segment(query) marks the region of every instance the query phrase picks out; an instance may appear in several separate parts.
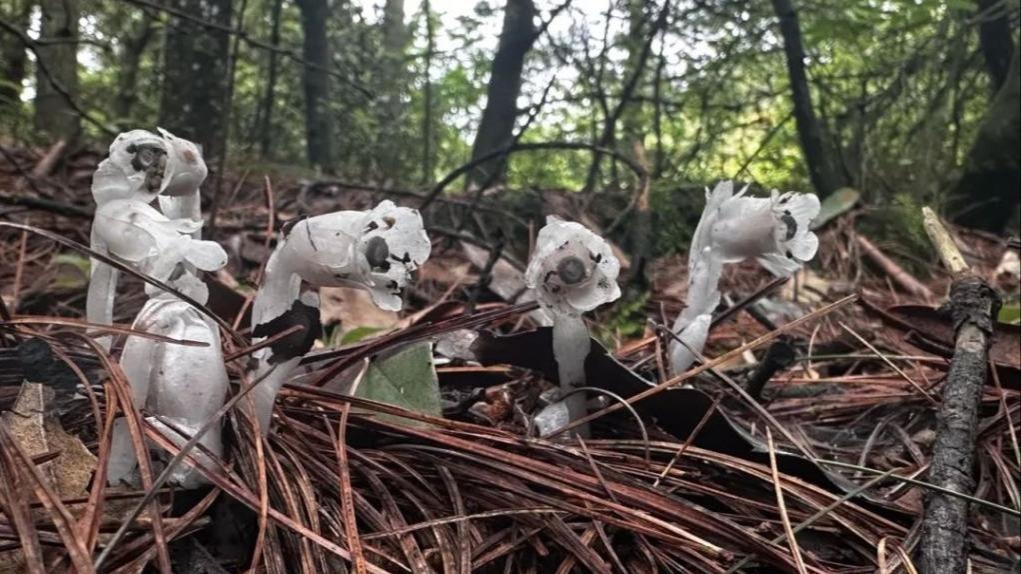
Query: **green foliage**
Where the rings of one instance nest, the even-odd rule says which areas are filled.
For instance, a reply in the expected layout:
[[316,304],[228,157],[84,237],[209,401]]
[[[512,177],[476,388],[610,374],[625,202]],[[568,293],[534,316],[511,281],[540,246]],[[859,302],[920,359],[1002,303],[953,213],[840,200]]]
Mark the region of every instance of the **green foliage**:
[[[384,402],[410,410],[434,416],[442,416],[438,380],[433,363],[431,343],[422,342],[413,344],[386,358],[373,363],[365,374],[355,393],[359,397]],[[379,415],[383,418],[407,425],[422,425],[404,418],[387,415]]]
[[594,333],[595,338],[609,348],[615,348],[620,340],[633,339],[641,335],[645,330],[647,318],[645,307],[649,297],[648,291],[640,293],[628,293],[623,300],[617,302],[612,308],[611,315],[602,317]]
[[[877,3],[825,0],[797,3],[816,110],[851,181],[867,205],[893,206],[879,215],[890,218],[906,205],[935,201],[952,178],[987,108],[988,89],[970,0]],[[811,190],[792,113],[785,61],[775,15],[769,2],[749,3],[713,0],[684,11],[655,42],[610,144],[630,156],[635,142],[642,142],[655,178],[652,196],[657,252],[683,251],[702,204],[701,188],[725,177],[755,182],[765,188]],[[471,9],[434,1],[431,15],[419,9],[404,18],[408,38],[400,55],[386,41],[382,3],[334,2],[328,27],[333,53],[329,111],[334,120],[335,170],[340,178],[408,186],[426,186],[468,160],[485,103],[486,84],[502,15],[502,2],[480,2]],[[573,6],[560,13],[526,59],[518,127],[537,111],[520,141],[596,141],[638,61],[655,7],[641,2],[616,2],[607,15]],[[162,31],[173,15],[128,4],[82,0],[79,104],[113,129],[155,126],[163,91],[176,89],[162,82],[163,45]],[[231,163],[248,166],[292,166],[274,172],[314,178],[306,166],[301,18],[296,3],[283,2],[278,56],[245,40],[238,43],[230,125]],[[508,187],[580,189],[588,182],[593,154],[581,150],[514,153],[509,162]],[[21,101],[5,109],[0,127],[4,136],[31,140],[31,93],[35,80],[30,61]],[[233,25],[263,43],[271,37],[273,0],[250,0]],[[278,61],[269,158],[259,158],[260,125],[270,60]],[[628,195],[636,180],[621,164],[606,160],[595,179],[595,190]],[[0,0],[0,14],[12,22],[24,0]],[[915,246],[915,233],[892,224],[877,226],[877,233],[902,234]],[[86,136],[104,148],[109,137],[85,123]],[[395,81],[383,72],[396,57],[404,72]],[[395,156],[397,167],[380,165],[385,155]],[[435,32],[431,51],[426,36],[427,22]],[[137,59],[137,78],[131,83],[128,71]],[[399,110],[392,120],[384,112],[392,106]],[[20,84],[3,78],[0,87]]]
[[1002,323],[1017,325],[1021,325],[1021,305],[1015,303],[1010,305],[1004,305],[1001,309],[998,316],[998,321]]
[[705,204],[705,193],[702,187],[695,185],[682,186],[661,180],[653,185],[650,198],[650,208],[653,218],[653,227],[656,231],[655,244],[655,252],[659,255],[687,252],[691,238]]
[[925,198],[917,198],[906,193],[896,195],[889,204],[870,212],[868,217],[859,222],[859,231],[871,238],[881,238],[885,241],[883,248],[888,254],[896,256],[912,273],[922,276],[928,274],[934,254],[931,244],[924,230],[921,207],[927,204]]

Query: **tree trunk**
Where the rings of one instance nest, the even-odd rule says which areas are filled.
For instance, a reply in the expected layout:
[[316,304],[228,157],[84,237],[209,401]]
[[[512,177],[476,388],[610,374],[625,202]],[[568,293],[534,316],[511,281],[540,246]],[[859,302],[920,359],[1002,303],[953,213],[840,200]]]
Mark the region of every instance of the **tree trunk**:
[[[537,12],[532,0],[507,0],[505,7],[503,25],[496,53],[492,62],[487,91],[487,102],[473,146],[472,159],[483,157],[512,143],[513,130],[517,115],[517,100],[520,93],[524,60],[536,37],[533,20]],[[506,172],[506,157],[497,157],[474,168],[468,175],[469,185],[481,185],[489,181],[501,180]]]
[[[0,33],[0,116],[6,118],[5,123],[12,120],[21,106],[21,87],[27,71],[27,52],[24,44],[20,38],[13,34]],[[15,0],[10,12],[4,11],[2,16],[23,31],[27,31],[29,26],[29,18],[31,11],[31,3],[26,0]]]
[[42,0],[39,4],[41,11],[40,38],[57,42],[40,44],[36,51],[44,66],[37,66],[37,90],[35,100],[35,128],[50,137],[72,139],[77,135],[80,129],[80,118],[69,101],[53,84],[59,84],[71,98],[76,98],[78,93],[77,50],[79,6],[76,0]]
[[[259,126],[260,156],[264,158],[271,158],[272,154],[273,130],[273,111],[275,100],[275,95],[278,73],[278,53],[274,51],[268,51],[268,64],[267,79],[261,107]],[[278,45],[280,41],[281,16],[283,0],[273,0],[271,15],[272,28],[270,41],[272,45]]]
[[645,7],[649,4],[643,0],[629,0],[628,5],[629,29],[626,42],[628,55],[625,71],[624,84],[631,75],[637,75],[635,82],[635,88],[629,96],[632,101],[628,102],[622,115],[623,147],[629,152],[634,151],[637,144],[642,143],[645,133],[645,124],[642,117],[643,107],[641,99],[644,86],[645,70],[645,60],[643,54],[646,37],[644,33],[646,29],[645,25],[648,18],[645,13]]
[[1009,71],[1003,85],[990,104],[971,149],[965,161],[963,173],[951,193],[949,209],[956,222],[962,225],[999,232],[1017,215],[1021,190],[1021,167],[1018,160],[1021,155],[1021,72],[1021,47],[1015,47]]
[[426,45],[423,96],[423,127],[422,184],[431,182],[433,177],[433,140],[433,100],[431,74],[432,68],[432,61],[435,47],[433,23],[430,0],[423,0],[422,8],[425,15],[426,29]]
[[[199,143],[206,158],[219,158],[226,143],[226,112],[223,108],[227,101],[229,49],[229,36],[226,32],[197,25],[193,22],[172,17],[167,24],[163,68],[164,74],[159,124],[177,135]],[[168,4],[175,9],[205,21],[226,27],[231,26],[232,0],[168,0]]]
[[382,46],[381,87],[379,95],[382,100],[379,110],[379,141],[377,147],[379,151],[379,168],[383,177],[392,180],[400,180],[400,151],[405,147],[394,143],[401,141],[401,130],[404,108],[402,96],[405,71],[405,49],[407,42],[407,33],[404,20],[404,0],[385,0],[382,24],[383,39]]
[[305,95],[306,137],[307,155],[309,163],[328,172],[332,169],[332,116],[326,106],[330,99],[330,78],[327,70],[330,64],[331,52],[326,27],[329,11],[326,0],[296,0],[301,12],[302,27],[304,32],[303,49],[303,58],[313,66],[305,66],[303,79]]
[[848,184],[840,169],[839,164],[829,147],[824,129],[815,113],[809,88],[805,64],[805,55],[798,16],[791,0],[771,0],[774,11],[778,19],[783,42],[794,108],[794,115],[803,153],[813,185],[820,196],[825,196]]
[[980,46],[984,57],[994,97],[1006,80],[1009,73],[1011,57],[1013,46],[1009,16],[1010,11],[1008,2],[1003,0],[978,0],[979,16],[981,20],[979,28],[979,36]]
[[[633,50],[629,57],[627,76],[621,88],[620,99],[612,111],[607,111],[601,135],[597,145],[604,148],[615,148],[617,122],[621,119],[641,80],[656,35],[666,26],[671,2],[665,0],[650,28],[640,44],[633,46]],[[589,191],[595,188],[603,155],[595,152],[588,174],[584,190]],[[643,7],[632,3],[632,27],[636,26],[633,18],[642,18]],[[631,41],[638,42],[641,31],[631,30]],[[616,161],[611,165],[616,181]],[[605,107],[605,99],[601,98]]]
[[138,74],[143,54],[152,37],[152,19],[143,12],[142,19],[133,26],[129,37],[124,41],[118,70],[117,93],[114,103],[114,109],[116,117],[128,126],[134,124],[130,117],[131,111],[139,99],[137,92]]

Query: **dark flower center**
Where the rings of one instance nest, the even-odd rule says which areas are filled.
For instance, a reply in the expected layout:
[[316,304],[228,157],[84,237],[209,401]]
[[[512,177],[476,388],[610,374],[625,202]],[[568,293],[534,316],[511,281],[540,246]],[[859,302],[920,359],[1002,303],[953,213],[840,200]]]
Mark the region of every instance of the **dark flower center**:
[[791,215],[789,211],[786,211],[781,215],[780,220],[786,225],[786,233],[785,242],[793,239],[797,232],[798,228],[797,222],[793,216]]
[[587,268],[582,260],[573,256],[562,258],[557,265],[557,274],[563,283],[569,285],[573,285],[578,283],[585,279],[587,275]]
[[132,167],[137,171],[145,171],[157,165],[161,158],[167,152],[159,146],[154,144],[132,144],[127,149],[128,152],[134,154],[131,161]]
[[388,260],[390,252],[386,241],[380,236],[374,236],[369,239],[366,246],[365,253],[366,258],[372,268],[376,269],[388,266]]

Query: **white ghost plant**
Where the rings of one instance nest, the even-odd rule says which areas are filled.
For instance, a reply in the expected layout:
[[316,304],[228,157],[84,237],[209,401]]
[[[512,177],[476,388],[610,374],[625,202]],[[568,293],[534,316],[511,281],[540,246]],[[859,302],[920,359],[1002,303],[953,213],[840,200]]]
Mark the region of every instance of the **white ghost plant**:
[[[135,407],[145,408],[151,416],[147,419],[180,446],[201,429],[223,404],[227,393],[228,379],[221,348],[219,329],[215,322],[189,304],[168,293],[158,291],[147,301],[133,323],[134,329],[170,338],[202,342],[205,346],[182,345],[136,336],[128,336],[119,362],[131,386]],[[108,467],[108,481],[112,484],[131,481],[137,462],[124,418],[115,421]],[[170,281],[172,286],[201,303],[207,301],[208,291],[203,282],[189,272]],[[198,443],[202,448],[191,452],[205,464],[209,459],[206,452],[215,457],[222,456],[221,430],[218,426],[204,432]],[[184,461],[171,473],[171,481],[184,488],[193,488],[206,483],[201,474]]]
[[[544,309],[553,316],[553,352],[558,365],[558,374],[562,392],[568,392],[585,384],[584,364],[590,349],[590,338],[582,314],[620,297],[621,292],[617,282],[620,265],[606,241],[579,223],[564,221],[554,216],[548,216],[546,224],[538,233],[536,246],[525,273],[526,284],[533,292]],[[565,404],[570,421],[585,416],[586,397],[581,393],[569,396]]]
[[706,190],[706,205],[693,237],[689,261],[689,282],[687,306],[677,318],[672,330],[676,338],[669,345],[672,372],[678,374],[688,369],[702,350],[707,339],[713,311],[719,303],[718,283],[723,264],[755,259],[775,276],[788,276],[798,271],[805,263],[813,258],[818,248],[818,238],[810,229],[810,223],[819,214],[820,202],[815,194],[783,193],[773,190],[768,198],[746,197],[747,186],[735,195],[733,181],[721,181],[712,191]]
[[[285,228],[267,264],[264,280],[253,304],[252,321],[253,332],[288,313],[300,301],[306,308],[318,306],[318,300],[310,295],[300,298],[302,280],[315,287],[344,286],[367,290],[377,306],[384,310],[397,311],[403,307],[403,292],[411,281],[414,271],[428,259],[432,248],[420,214],[416,209],[398,206],[386,199],[369,211],[343,211],[307,218]],[[301,357],[281,357],[270,347],[255,353],[259,365],[254,380],[264,379],[252,393],[262,432],[267,433],[275,396]]]
[[[92,190],[97,205],[91,235],[91,248],[98,252],[116,257],[164,281],[180,260],[201,270],[217,269],[226,263],[226,253],[214,242],[197,241],[201,227],[198,190],[208,171],[196,145],[162,130],[159,136],[143,130],[133,130],[119,135],[110,146],[109,157],[102,161],[93,177]],[[109,265],[93,259],[87,302],[87,318],[91,323],[111,324],[118,272]],[[161,200],[162,213],[149,205],[157,195]],[[109,336],[99,341],[109,347]]]
[[776,276],[788,276],[799,270],[803,264],[813,258],[818,248],[818,238],[810,229],[810,222],[819,214],[820,202],[816,195],[789,192],[782,194],[773,189],[769,198],[746,197],[747,187],[735,195],[732,181],[719,182],[712,192],[707,191],[707,204],[693,238],[692,253],[701,253],[706,246],[725,263],[734,263],[753,258]]

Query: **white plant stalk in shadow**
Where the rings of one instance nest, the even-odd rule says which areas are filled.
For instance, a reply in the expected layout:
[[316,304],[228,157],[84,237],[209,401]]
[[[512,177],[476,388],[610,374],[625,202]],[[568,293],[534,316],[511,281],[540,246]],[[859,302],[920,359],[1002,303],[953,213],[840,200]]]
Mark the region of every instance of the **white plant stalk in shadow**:
[[[585,362],[590,350],[590,338],[582,314],[619,298],[621,293],[617,281],[620,265],[606,241],[579,223],[563,221],[554,216],[549,216],[546,224],[538,233],[536,247],[525,273],[526,284],[535,294],[538,301],[553,317],[553,349],[558,368],[560,390],[565,394],[576,388],[585,386]],[[565,423],[583,417],[586,413],[586,397],[581,393],[575,393],[566,399],[549,407],[535,419],[541,435],[546,434]],[[549,414],[566,409],[567,419]],[[579,434],[585,434],[587,429],[579,428]]]

